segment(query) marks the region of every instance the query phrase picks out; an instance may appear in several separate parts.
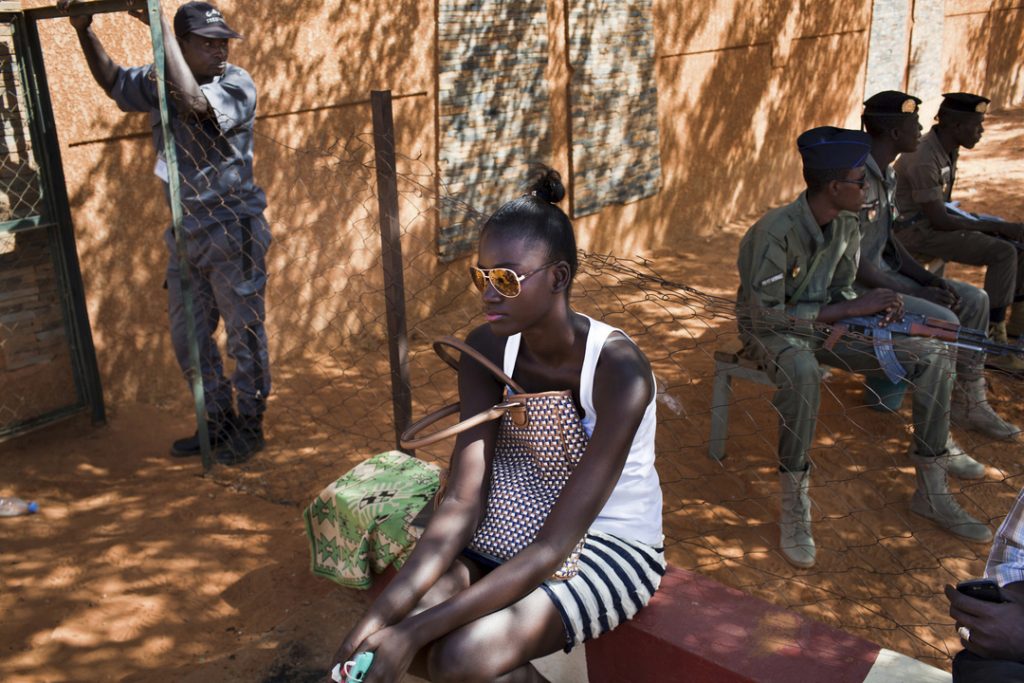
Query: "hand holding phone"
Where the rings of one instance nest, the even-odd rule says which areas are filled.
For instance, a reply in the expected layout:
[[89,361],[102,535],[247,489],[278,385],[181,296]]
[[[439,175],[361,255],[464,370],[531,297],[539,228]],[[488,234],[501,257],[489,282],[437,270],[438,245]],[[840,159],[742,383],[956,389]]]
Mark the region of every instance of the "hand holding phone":
[[345,662],[343,666],[341,663],[335,664],[331,672],[331,679],[337,683],[361,683],[364,679],[373,661],[373,652],[362,652],[352,660]]
[[989,602],[1000,603],[1004,602],[1001,592],[997,583],[990,579],[974,579],[958,583],[956,587],[958,591],[970,597]]

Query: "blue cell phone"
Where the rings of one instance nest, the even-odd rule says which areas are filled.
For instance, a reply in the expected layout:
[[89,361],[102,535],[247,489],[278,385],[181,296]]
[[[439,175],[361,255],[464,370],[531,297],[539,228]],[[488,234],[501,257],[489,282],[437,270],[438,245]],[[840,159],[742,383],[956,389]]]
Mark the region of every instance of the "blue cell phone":
[[364,679],[372,663],[374,656],[372,652],[362,652],[353,660],[344,667],[346,674],[345,683],[361,683]]

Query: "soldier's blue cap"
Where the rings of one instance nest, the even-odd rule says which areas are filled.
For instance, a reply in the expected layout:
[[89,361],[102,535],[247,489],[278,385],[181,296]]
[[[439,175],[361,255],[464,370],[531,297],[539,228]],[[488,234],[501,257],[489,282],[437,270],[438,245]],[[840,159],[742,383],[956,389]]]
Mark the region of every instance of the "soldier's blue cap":
[[913,114],[917,114],[921,99],[900,91],[886,90],[873,95],[865,101],[863,114],[867,116],[895,116]]
[[975,94],[960,92],[943,94],[943,100],[940,106],[940,110],[944,110],[973,113],[985,114],[988,110],[990,99]]
[[804,169],[853,169],[864,165],[871,148],[871,137],[866,133],[861,131],[827,126],[807,130],[797,138],[797,145],[803,161]]

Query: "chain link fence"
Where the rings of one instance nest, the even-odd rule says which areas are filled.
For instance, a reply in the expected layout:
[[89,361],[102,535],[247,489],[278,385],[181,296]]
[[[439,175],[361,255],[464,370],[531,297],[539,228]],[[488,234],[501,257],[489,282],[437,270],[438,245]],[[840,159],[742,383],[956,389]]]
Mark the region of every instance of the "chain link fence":
[[[909,399],[897,410],[880,411],[864,402],[864,375],[833,369],[822,377],[822,400],[813,447],[812,525],[820,553],[813,569],[795,570],[779,554],[778,414],[772,404],[773,387],[736,378],[731,391],[727,441],[711,443],[715,378],[739,347],[735,300],[686,285],[686,263],[669,257],[656,262],[619,255],[582,253],[572,306],[627,331],[651,360],[659,385],[658,467],[665,499],[664,519],[669,561],[943,668],[958,645],[941,587],[980,574],[988,545],[964,542],[909,512],[916,477],[906,451],[913,431]],[[168,238],[168,247],[190,271],[197,345],[189,359],[206,383],[205,410],[266,410],[263,428],[267,444],[254,458],[234,467],[213,467],[210,476],[223,485],[291,506],[304,506],[321,488],[365,458],[396,446],[386,295],[381,233],[380,188],[373,132],[368,129],[310,148],[255,128],[256,155],[272,154],[281,168],[303,168],[301,179],[273,193],[289,203],[270,207],[272,246],[260,235],[260,208],[239,197],[245,180],[234,160],[246,142],[223,116],[190,119],[172,108],[164,115],[177,143],[175,154],[163,157],[168,177],[181,180],[179,239]],[[408,377],[413,415],[418,417],[456,397],[455,374],[432,353],[431,339],[446,334],[461,336],[483,321],[477,296],[470,289],[466,262],[439,263],[435,238],[440,214],[485,216],[497,207],[470,207],[447,193],[430,160],[399,154],[388,172],[394,176],[403,275]],[[984,480],[949,482],[958,502],[994,530],[1021,486],[1021,446],[993,442],[953,425],[959,445],[988,466]],[[1020,424],[1024,419],[1019,403],[1020,379],[994,374],[989,392],[997,411]],[[426,460],[446,462],[448,446],[436,445],[416,453]],[[735,275],[723,271],[716,291],[732,291]],[[265,300],[257,261],[267,247]],[[202,346],[204,336],[220,344],[226,354]],[[725,449],[723,460],[708,457],[711,446]],[[267,354],[252,345],[265,333]],[[222,300],[219,290],[230,290],[241,299]],[[242,390],[232,403],[229,385]],[[523,189],[509,187],[509,199]]]
[[[770,386],[735,378],[729,402],[728,437],[721,462],[708,456],[712,447],[713,399],[716,370],[740,348],[735,300],[685,285],[685,264],[581,252],[581,267],[573,291],[573,307],[624,329],[648,355],[657,376],[659,396],[658,467],[665,499],[664,519],[669,561],[943,668],[959,647],[941,587],[980,574],[989,545],[965,542],[909,511],[916,476],[907,452],[913,430],[909,395],[897,411],[881,410],[861,374],[832,369],[823,375],[817,435],[809,454],[812,464],[812,526],[819,550],[816,567],[798,571],[778,551],[779,486],[777,443],[780,426]],[[296,163],[313,164],[319,181],[308,188],[312,202],[325,192],[348,219],[341,225],[320,221],[276,233],[268,296],[274,391],[267,410],[267,449],[240,467],[214,469],[212,476],[224,485],[289,505],[305,505],[322,487],[370,455],[395,447],[395,428],[371,134],[367,132],[324,150],[292,150]],[[408,367],[414,418],[456,398],[455,374],[432,352],[431,341],[442,334],[461,336],[483,321],[477,296],[470,286],[465,262],[439,266],[431,234],[437,205],[459,200],[433,190],[436,182],[428,163],[399,156],[397,177],[407,305]],[[994,529],[1012,504],[1021,483],[1020,446],[991,440],[953,424],[953,433],[961,447],[988,466],[985,480],[948,482],[961,506]],[[1017,401],[1020,379],[990,372],[990,400],[998,412],[1019,424],[1024,418]],[[446,463],[451,445],[439,444],[416,452],[423,459]],[[299,269],[305,274],[302,288],[275,285],[275,275]],[[723,272],[722,285],[730,289],[735,276]],[[282,144],[260,135],[259,146]],[[495,207],[478,207],[481,216]]]

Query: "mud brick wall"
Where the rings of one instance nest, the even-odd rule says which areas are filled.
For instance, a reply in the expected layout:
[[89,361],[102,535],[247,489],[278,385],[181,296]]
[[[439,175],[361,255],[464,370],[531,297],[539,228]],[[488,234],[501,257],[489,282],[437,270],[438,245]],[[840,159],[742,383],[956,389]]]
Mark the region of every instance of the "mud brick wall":
[[441,202],[439,249],[442,260],[449,260],[473,250],[482,220],[521,190],[527,166],[550,162],[548,84],[544,73],[548,61],[547,10],[546,0],[440,0],[438,20],[438,67],[439,169],[443,193],[452,198]]
[[0,386],[4,387],[4,400],[0,402],[0,429],[45,412],[75,403],[75,388],[58,285],[45,230],[32,230],[11,235],[0,235]]
[[568,4],[569,56],[571,67],[570,91],[573,183],[573,214],[577,217],[595,213],[605,206],[633,201],[657,194],[661,185],[655,58],[651,0],[573,0]]
[[[4,389],[4,398],[0,403],[0,430],[75,402],[76,396],[59,288],[46,229],[41,227],[12,234],[0,226],[0,384]],[[12,25],[0,23],[0,178],[0,223],[36,216],[42,212],[39,170],[32,151],[24,95],[14,51]]]

